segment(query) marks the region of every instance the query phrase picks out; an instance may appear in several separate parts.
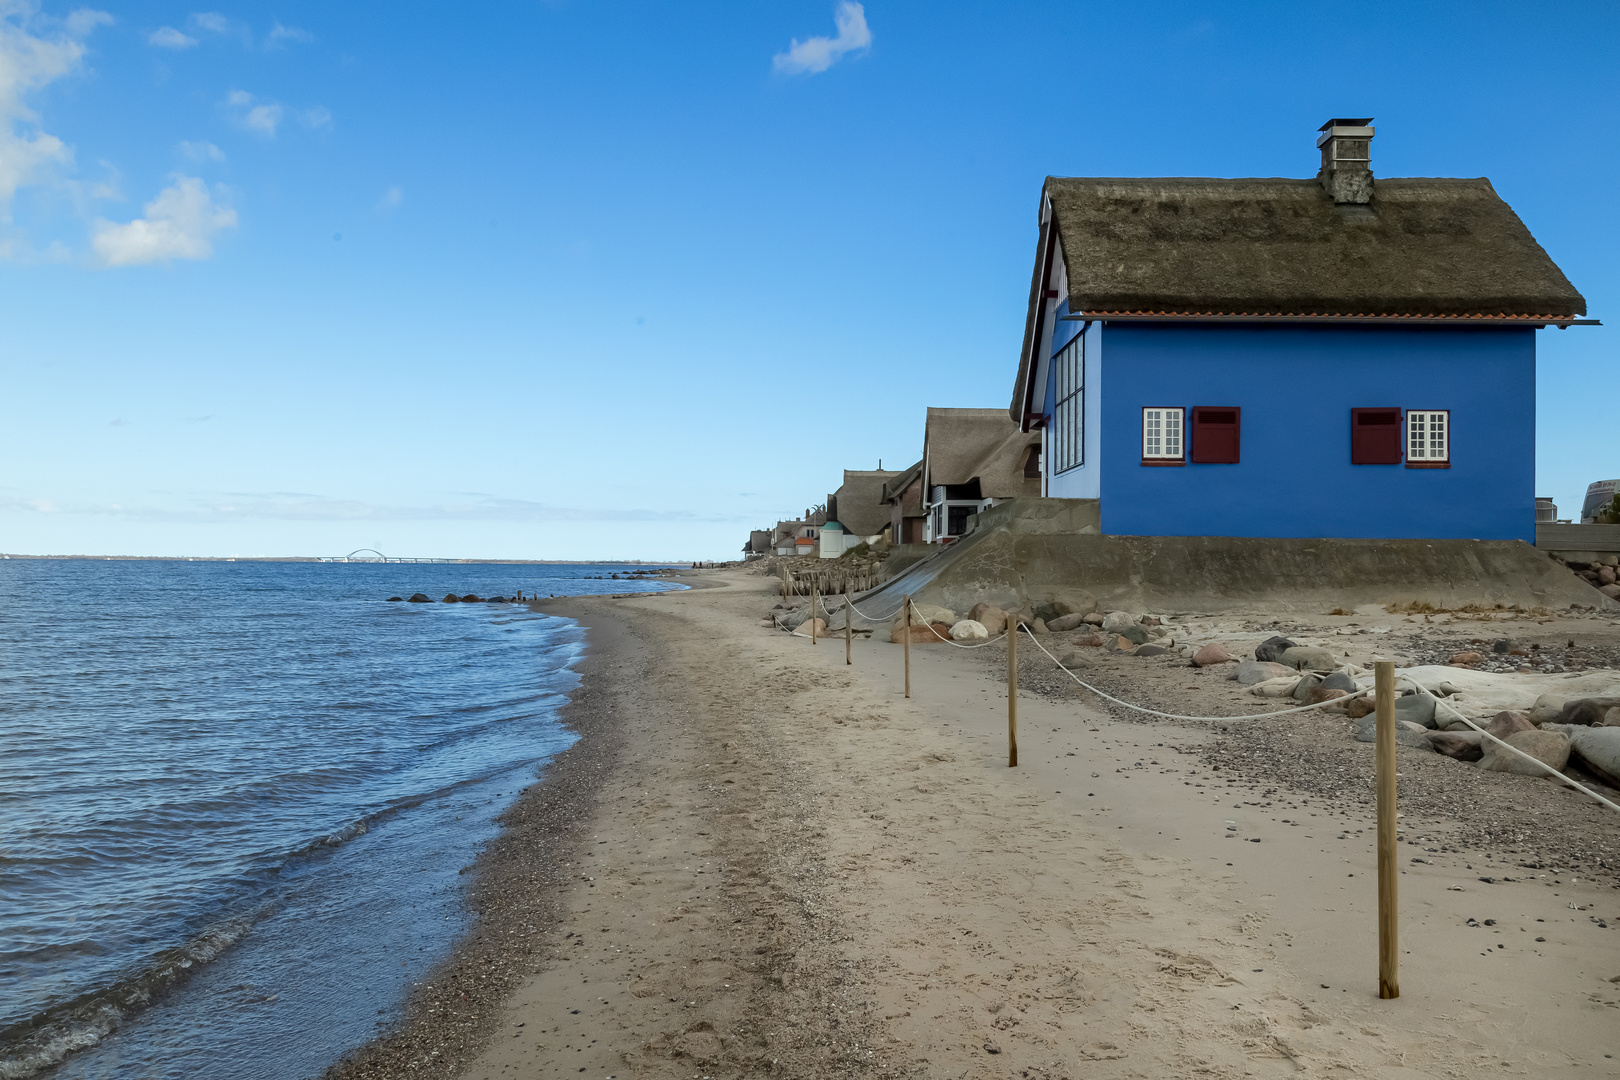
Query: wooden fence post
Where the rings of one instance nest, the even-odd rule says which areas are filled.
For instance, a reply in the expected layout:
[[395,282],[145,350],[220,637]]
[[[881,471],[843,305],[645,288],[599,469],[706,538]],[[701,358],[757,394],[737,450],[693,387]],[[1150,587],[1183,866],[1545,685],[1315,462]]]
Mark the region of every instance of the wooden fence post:
[[904,622],[903,627],[904,669],[904,696],[909,699],[911,695],[910,660],[909,655],[910,651],[911,605],[909,594],[904,594],[903,599]]
[[850,599],[846,582],[844,593],[845,604],[846,640],[846,665],[852,665],[852,623],[854,612],[853,605]]
[[810,579],[810,620],[812,645],[817,644],[816,611],[819,598],[817,592],[817,582],[813,572]]
[[1398,883],[1396,797],[1396,750],[1394,664],[1390,661],[1376,661],[1375,667],[1378,906],[1379,948],[1379,998],[1392,999],[1399,997],[1398,972],[1398,928],[1397,887]]
[[1007,634],[1008,644],[1008,715],[1009,767],[1018,767],[1017,749],[1017,702],[1018,680],[1017,647],[1017,626],[1016,615],[1010,615]]

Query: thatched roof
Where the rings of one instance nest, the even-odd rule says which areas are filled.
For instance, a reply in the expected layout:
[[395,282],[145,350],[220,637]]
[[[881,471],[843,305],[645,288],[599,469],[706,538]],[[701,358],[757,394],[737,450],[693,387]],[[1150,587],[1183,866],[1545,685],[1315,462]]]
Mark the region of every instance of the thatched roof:
[[1039,433],[1024,433],[1003,409],[928,408],[924,447],[925,484],[929,486],[966,484],[978,478],[982,497],[1002,499],[1039,494],[1039,479],[1024,477],[1024,465],[1030,446],[1040,446]]
[[1369,205],[1340,208],[1315,179],[1048,178],[1045,184],[1068,274],[1070,311],[1080,313],[1107,312],[1448,316],[1569,316],[1586,314],[1585,301],[1486,179],[1377,179]]
[[1167,319],[1423,322],[1542,325],[1567,322],[1587,312],[1584,299],[1486,179],[1433,178],[1376,179],[1370,203],[1339,206],[1317,180],[1274,178],[1047,178],[1043,189],[1043,211],[1023,347],[1010,415],[1023,424],[1048,307],[1049,270],[1060,256],[1067,276],[1067,306],[1071,316],[1118,320]]
[[890,524],[891,514],[882,501],[886,482],[901,475],[897,470],[845,470],[843,484],[835,494],[838,520],[849,534],[864,536],[876,535]]
[[907,488],[920,477],[924,461],[920,460],[911,466],[899,472],[896,476],[885,482],[880,500],[886,504],[891,504],[897,499],[901,498]]

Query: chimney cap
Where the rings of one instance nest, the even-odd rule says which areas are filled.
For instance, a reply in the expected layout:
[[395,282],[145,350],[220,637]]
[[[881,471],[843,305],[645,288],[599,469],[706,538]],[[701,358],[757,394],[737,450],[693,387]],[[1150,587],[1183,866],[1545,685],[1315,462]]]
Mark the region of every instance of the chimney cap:
[[1367,118],[1332,118],[1325,123],[1317,130],[1325,132],[1334,127],[1368,127],[1374,118]]

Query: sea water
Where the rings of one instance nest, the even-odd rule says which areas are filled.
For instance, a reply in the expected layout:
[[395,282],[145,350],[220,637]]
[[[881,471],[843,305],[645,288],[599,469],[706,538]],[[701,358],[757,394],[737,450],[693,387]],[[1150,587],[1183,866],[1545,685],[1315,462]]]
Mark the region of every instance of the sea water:
[[388,602],[390,596],[581,594],[669,588],[665,582],[613,580],[614,566],[22,560],[0,560],[0,1079],[120,1077],[300,1078],[313,1076],[396,1020],[405,994],[467,928],[462,873],[497,830],[496,818],[545,761],[574,737],[558,723],[584,643],[579,625],[517,604]]

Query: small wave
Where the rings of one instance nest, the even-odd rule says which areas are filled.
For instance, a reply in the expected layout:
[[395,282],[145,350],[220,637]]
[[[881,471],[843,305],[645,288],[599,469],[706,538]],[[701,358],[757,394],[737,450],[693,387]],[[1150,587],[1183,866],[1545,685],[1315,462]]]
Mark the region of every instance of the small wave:
[[154,955],[142,970],[108,987],[93,990],[42,1012],[0,1033],[0,1080],[23,1080],[63,1061],[68,1055],[95,1045],[118,1028],[127,1014],[148,1004],[152,998],[187,976],[193,968],[212,961],[242,937],[270,909],[267,904],[255,912],[220,922],[179,947],[164,950]]

